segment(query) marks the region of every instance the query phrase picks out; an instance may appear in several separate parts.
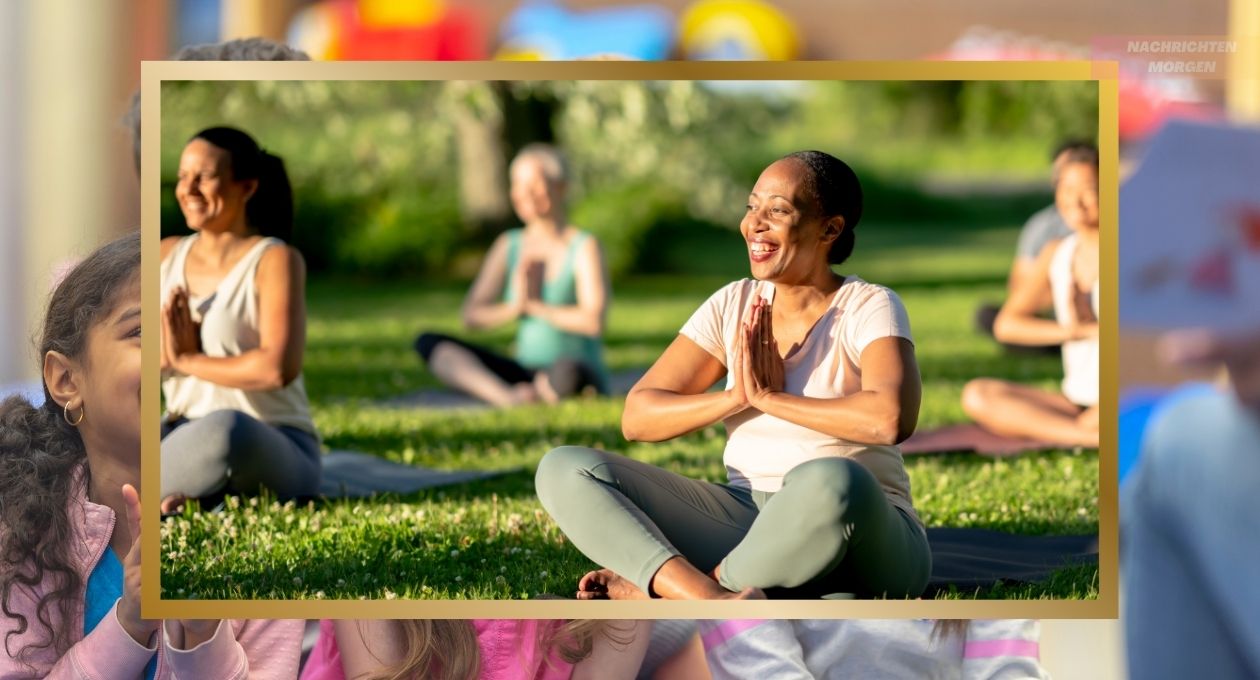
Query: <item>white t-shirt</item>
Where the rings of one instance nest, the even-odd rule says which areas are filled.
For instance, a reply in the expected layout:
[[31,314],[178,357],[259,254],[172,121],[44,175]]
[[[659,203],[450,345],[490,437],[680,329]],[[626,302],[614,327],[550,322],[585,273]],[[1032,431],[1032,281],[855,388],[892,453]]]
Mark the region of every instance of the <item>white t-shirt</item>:
[[[869,343],[884,337],[911,338],[908,315],[897,294],[886,288],[850,275],[838,289],[826,311],[806,337],[798,351],[784,361],[786,394],[815,398],[836,398],[861,391],[860,356]],[[749,408],[724,420],[728,435],[723,459],[732,485],[770,493],[781,489],[783,476],[796,466],[813,459],[835,456],[852,458],[871,471],[892,503],[919,521],[912,504],[910,486],[899,447],[852,443]],[[679,331],[727,366],[731,366],[738,343],[739,328],[757,294],[773,301],[774,284],[745,278],[725,286],[710,297]],[[728,370],[727,389],[735,379]]]

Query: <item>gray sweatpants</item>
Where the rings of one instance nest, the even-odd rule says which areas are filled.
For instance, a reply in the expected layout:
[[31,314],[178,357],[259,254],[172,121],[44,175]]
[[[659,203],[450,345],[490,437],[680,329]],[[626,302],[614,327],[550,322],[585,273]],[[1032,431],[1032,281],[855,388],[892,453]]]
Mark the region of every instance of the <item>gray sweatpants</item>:
[[222,491],[256,495],[263,486],[283,499],[318,494],[321,469],[319,442],[315,436],[297,428],[268,425],[240,411],[221,410],[193,420],[181,419],[163,425],[161,448],[161,494],[163,498],[176,492],[190,498],[203,498]]
[[778,493],[760,492],[687,478],[626,457],[589,448],[568,446],[552,450],[542,459],[535,478],[539,500],[575,546],[591,560],[627,578],[648,594],[652,577],[668,559],[680,555],[705,573],[721,563],[721,585],[735,592],[747,587],[789,590],[769,593],[774,596],[808,598],[844,593],[858,596],[917,597],[926,588],[932,559],[926,537],[914,520],[889,502],[872,474],[861,464],[843,457],[809,460],[788,472]]

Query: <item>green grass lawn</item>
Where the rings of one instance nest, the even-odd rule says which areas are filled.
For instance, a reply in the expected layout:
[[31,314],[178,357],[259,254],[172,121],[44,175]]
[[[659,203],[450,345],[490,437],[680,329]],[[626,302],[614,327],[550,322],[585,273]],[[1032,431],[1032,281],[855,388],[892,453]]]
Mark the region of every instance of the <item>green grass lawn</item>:
[[[530,598],[545,593],[570,596],[580,575],[594,566],[563,538],[533,494],[532,473],[543,453],[560,444],[583,444],[618,452],[694,477],[724,482],[721,457],[725,433],[718,426],[663,444],[629,444],[620,437],[621,398],[608,398],[504,410],[441,411],[384,407],[378,400],[437,385],[421,366],[410,345],[420,329],[460,332],[457,311],[465,288],[461,285],[414,282],[391,283],[315,280],[308,291],[309,319],[305,375],[317,425],[328,447],[356,449],[395,460],[438,468],[517,470],[498,478],[401,497],[295,506],[266,499],[232,499],[224,512],[201,513],[189,508],[181,517],[165,520],[162,530],[162,587],[166,598],[444,598]],[[981,375],[1002,376],[1053,388],[1061,373],[1057,358],[1012,358],[972,331],[972,314],[979,300],[1000,300],[1018,225],[863,224],[855,257],[842,270],[895,288],[909,308],[924,385],[921,428],[965,420],[957,400],[965,380]],[[961,454],[908,460],[916,508],[928,526],[978,527],[1029,534],[1078,534],[1098,531],[1098,455],[1094,452],[1049,451],[1000,462]],[[613,371],[649,366],[698,304],[724,283],[748,274],[741,241],[733,231],[726,242],[697,244],[702,276],[641,278],[618,282],[608,325],[606,356]],[[1097,567],[1066,568],[1045,584],[940,594],[948,598],[1094,598],[1098,593]],[[511,330],[466,336],[506,348]]]

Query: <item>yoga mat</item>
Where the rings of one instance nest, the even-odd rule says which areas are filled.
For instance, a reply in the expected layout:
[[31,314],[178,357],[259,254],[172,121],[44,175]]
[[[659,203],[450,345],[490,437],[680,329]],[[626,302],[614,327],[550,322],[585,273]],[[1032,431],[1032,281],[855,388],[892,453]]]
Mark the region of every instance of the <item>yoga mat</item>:
[[1055,571],[1074,564],[1096,564],[1098,557],[1098,540],[1096,535],[1076,536],[1026,536],[988,530],[965,528],[928,528],[927,533],[933,556],[932,572],[926,597],[939,590],[947,590],[951,584],[961,589],[992,586],[998,581],[1028,583],[1044,581]]
[[322,457],[322,478],[320,495],[330,498],[361,498],[381,493],[409,494],[424,489],[457,484],[498,476],[515,470],[470,471],[443,471],[389,461],[373,455],[348,450],[333,450]]
[[[473,397],[451,390],[436,388],[427,388],[379,401],[378,405],[390,408],[472,409],[481,409],[490,408],[487,404]],[[612,395],[625,395],[644,374],[645,370],[632,370],[611,373],[609,382]]]
[[946,426],[930,430],[917,432],[899,446],[903,456],[953,452],[974,452],[978,454],[993,457],[1008,457],[1031,451],[1064,448],[1071,448],[1049,442],[1009,438],[995,434],[973,423]]

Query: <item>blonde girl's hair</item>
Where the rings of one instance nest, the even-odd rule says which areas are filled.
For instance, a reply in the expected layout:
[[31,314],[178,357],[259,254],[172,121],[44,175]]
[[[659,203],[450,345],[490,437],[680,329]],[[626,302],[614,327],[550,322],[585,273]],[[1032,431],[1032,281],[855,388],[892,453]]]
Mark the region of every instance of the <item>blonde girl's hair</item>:
[[[404,660],[367,677],[366,680],[400,680],[422,677],[437,680],[477,680],[480,667],[480,654],[476,634],[470,620],[400,620],[406,652]],[[590,656],[597,637],[602,636],[618,644],[629,644],[628,632],[619,629],[606,620],[573,620],[564,622],[559,626],[540,626],[536,644],[546,657],[554,652],[567,663],[576,663]]]
[[938,642],[947,638],[965,635],[969,620],[953,619],[939,619],[934,622],[931,638],[934,642]]

